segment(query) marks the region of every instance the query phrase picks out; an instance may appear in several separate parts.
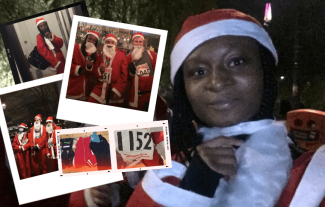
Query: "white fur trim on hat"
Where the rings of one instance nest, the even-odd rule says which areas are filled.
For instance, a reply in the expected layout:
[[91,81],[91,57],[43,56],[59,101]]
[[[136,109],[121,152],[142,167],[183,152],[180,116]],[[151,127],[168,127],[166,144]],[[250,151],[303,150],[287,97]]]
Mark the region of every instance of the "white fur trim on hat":
[[113,42],[117,42],[117,40],[115,38],[111,37],[106,37],[108,38],[104,38],[103,41],[104,42],[109,39],[115,41]]
[[144,36],[139,34],[135,35],[132,37],[132,41],[135,37],[142,37],[144,40]]
[[260,26],[255,23],[248,21],[236,19],[227,19],[213,22],[203,25],[192,30],[185,34],[177,43],[174,47],[171,54],[171,81],[173,85],[176,73],[187,57],[196,47],[208,40],[221,36],[229,35],[249,37],[253,38],[268,49],[273,55],[277,65],[278,61],[278,56],[275,48],[273,44],[271,39],[265,30]]
[[45,22],[47,21],[45,19],[42,19],[38,21],[36,25],[37,27],[40,23]]
[[90,34],[96,37],[98,41],[99,37],[96,33],[90,32],[89,32],[85,35],[89,35]]

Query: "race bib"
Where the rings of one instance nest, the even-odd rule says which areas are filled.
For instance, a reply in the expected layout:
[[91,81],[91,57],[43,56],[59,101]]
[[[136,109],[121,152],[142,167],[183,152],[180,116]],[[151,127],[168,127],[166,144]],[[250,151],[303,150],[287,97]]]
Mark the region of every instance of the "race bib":
[[133,129],[129,130],[115,131],[114,133],[116,144],[117,150],[121,155],[123,159],[124,162],[126,162],[127,167],[131,167],[136,165],[137,164],[143,159],[152,160],[153,158],[154,145],[152,140],[150,134],[147,129]]
[[139,76],[149,76],[150,72],[150,69],[148,64],[146,63],[136,66],[136,74]]
[[100,80],[103,82],[107,83],[108,85],[111,81],[110,77],[111,75],[111,67],[107,67],[106,69],[105,67],[105,70],[103,74],[104,75],[102,75]]

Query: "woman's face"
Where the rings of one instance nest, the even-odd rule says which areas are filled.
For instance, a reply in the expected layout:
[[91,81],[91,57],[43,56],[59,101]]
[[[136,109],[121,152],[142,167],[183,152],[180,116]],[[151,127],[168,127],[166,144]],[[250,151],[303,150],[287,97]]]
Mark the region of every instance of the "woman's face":
[[230,36],[221,36],[210,40],[197,47],[187,58],[184,62],[183,70],[186,94],[194,112],[199,119],[210,126],[215,126],[222,127],[231,126],[246,121],[258,112],[262,100],[263,88],[263,71],[257,42],[253,39],[248,37]]

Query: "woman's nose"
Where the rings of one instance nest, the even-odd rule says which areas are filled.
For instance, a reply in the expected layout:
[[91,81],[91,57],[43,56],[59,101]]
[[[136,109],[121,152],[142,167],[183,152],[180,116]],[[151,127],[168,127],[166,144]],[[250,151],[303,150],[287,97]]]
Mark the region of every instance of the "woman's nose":
[[230,86],[234,83],[234,80],[230,71],[225,68],[224,66],[220,65],[214,68],[211,75],[209,77],[208,81],[207,86],[209,90],[220,91]]

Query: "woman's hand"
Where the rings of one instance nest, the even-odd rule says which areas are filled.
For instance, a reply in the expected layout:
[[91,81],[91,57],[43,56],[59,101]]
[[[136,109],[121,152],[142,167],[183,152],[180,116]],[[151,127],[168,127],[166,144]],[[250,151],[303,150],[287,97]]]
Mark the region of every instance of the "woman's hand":
[[90,189],[90,193],[93,201],[96,205],[100,207],[101,206],[109,206],[112,204],[111,197],[113,193],[114,188],[116,188],[115,185],[111,184],[105,184],[107,185],[103,185],[95,187]]
[[243,142],[243,141],[230,137],[220,136],[222,137],[217,137],[213,139],[203,143],[201,145],[197,146],[197,150],[200,156],[205,163],[213,170],[225,176],[226,178],[236,174],[237,170],[237,160],[235,155],[235,151],[233,146],[240,146]]

